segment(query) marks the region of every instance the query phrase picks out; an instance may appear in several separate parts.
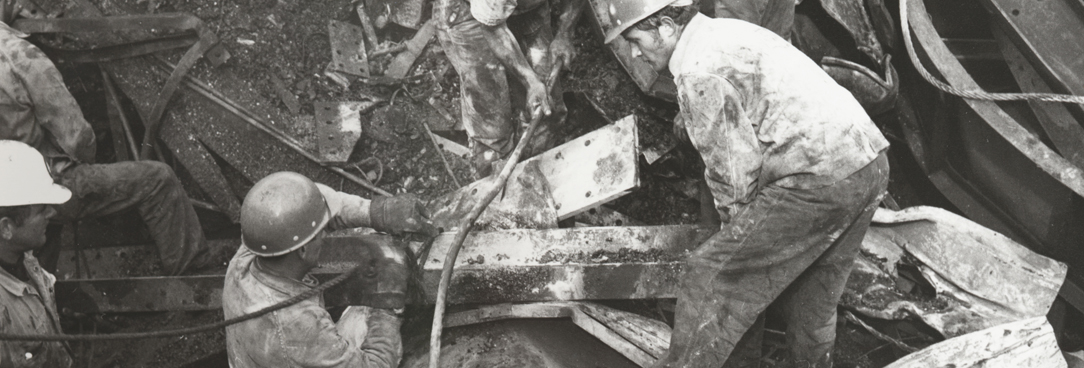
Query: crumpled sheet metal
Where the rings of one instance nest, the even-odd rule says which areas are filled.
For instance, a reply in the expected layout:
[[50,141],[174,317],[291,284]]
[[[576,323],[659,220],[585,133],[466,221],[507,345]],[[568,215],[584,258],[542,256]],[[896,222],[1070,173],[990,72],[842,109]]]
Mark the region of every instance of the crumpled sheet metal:
[[929,367],[978,368],[983,367],[1025,367],[1064,368],[1069,366],[1058,345],[1054,330],[1044,316],[1040,316],[996,326],[940,342],[927,348],[904,357],[885,367],[888,368]]
[[[897,211],[879,209],[864,240],[862,255],[858,257],[841,304],[869,316],[885,319],[903,319],[910,315],[917,317],[949,338],[1022,319],[1046,315],[1065,279],[1067,265],[1038,254],[1002,235],[940,208],[920,206]],[[901,259],[915,260],[922,275],[937,291],[936,298],[929,301],[895,292],[896,264]]]

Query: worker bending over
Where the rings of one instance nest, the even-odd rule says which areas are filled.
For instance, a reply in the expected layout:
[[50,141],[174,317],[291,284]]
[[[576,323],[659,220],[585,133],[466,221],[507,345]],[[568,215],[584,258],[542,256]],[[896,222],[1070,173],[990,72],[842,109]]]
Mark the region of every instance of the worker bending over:
[[492,173],[492,164],[510,154],[525,126],[530,117],[539,114],[545,115],[527,146],[524,158],[547,150],[557,144],[557,129],[565,120],[567,110],[562,99],[562,89],[556,86],[549,93],[547,80],[558,60],[567,68],[576,53],[571,43],[572,29],[581,13],[584,0],[566,0],[555,35],[551,25],[551,0],[438,0],[433,11],[438,24],[438,36],[444,51],[460,78],[461,118],[469,138],[471,170],[477,179]]
[[[21,141],[35,148],[45,157],[52,177],[73,192],[71,200],[54,208],[59,219],[71,221],[107,215],[133,208],[137,209],[156,244],[165,275],[177,275],[187,270],[213,266],[217,260],[208,247],[197,217],[180,182],[167,164],[151,161],[138,161],[107,164],[94,164],[96,146],[94,133],[73,97],[67,89],[58,70],[41,50],[24,39],[27,35],[8,26],[17,13],[17,0],[0,0],[0,139]],[[47,249],[47,267],[54,268],[58,249]]]
[[[71,196],[71,191],[55,183],[48,173],[43,156],[33,148],[21,142],[9,140],[0,140],[0,317],[0,333],[15,334],[37,334],[52,335],[62,333],[54,295],[55,277],[41,267],[32,252],[41,248],[46,242],[46,227],[50,218],[57,214],[54,205],[65,203]],[[72,364],[69,347],[65,342],[23,341],[0,341],[0,367],[33,367],[66,368]]]
[[667,69],[675,76],[680,110],[677,120],[705,162],[705,178],[723,223],[717,233],[696,248],[687,259],[678,296],[674,329],[668,353],[657,361],[657,367],[721,367],[741,339],[771,302],[780,299],[787,324],[786,335],[792,364],[801,367],[830,367],[835,336],[836,307],[873,213],[885,193],[889,170],[885,153],[888,143],[853,96],[831,79],[820,67],[781,37],[767,29],[736,19],[712,19],[697,13],[698,4],[691,0],[612,0],[608,7],[610,19],[606,42],[622,36],[631,44],[631,53],[659,71]]
[[[257,311],[301,294],[315,287],[318,281],[308,273],[318,265],[326,228],[336,229],[370,227],[378,231],[400,234],[408,232],[435,236],[437,232],[426,216],[423,207],[413,196],[379,197],[371,201],[334,190],[296,173],[280,172],[269,175],[255,184],[246,196],[241,210],[242,244],[228,266],[222,298],[225,318],[229,319]],[[321,294],[282,309],[226,328],[227,351],[231,368],[284,367],[396,367],[401,357],[400,319],[395,311],[365,307],[350,307],[335,324],[324,307]]]

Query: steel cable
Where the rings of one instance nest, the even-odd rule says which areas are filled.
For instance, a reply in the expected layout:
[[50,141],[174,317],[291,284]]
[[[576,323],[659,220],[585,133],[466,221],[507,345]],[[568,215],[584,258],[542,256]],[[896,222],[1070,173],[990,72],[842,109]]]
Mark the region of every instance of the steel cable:
[[915,68],[926,81],[942,91],[966,99],[990,101],[1013,101],[1028,100],[1084,104],[1084,96],[1044,93],[991,93],[981,90],[966,90],[955,87],[941,81],[936,78],[924,68],[916,53],[910,32],[910,27],[908,21],[908,11],[907,7],[908,1],[923,1],[921,0],[900,0],[900,12],[901,28],[903,32],[903,39],[910,59]]
[[20,334],[0,333],[0,341],[97,341],[160,338],[201,333],[219,329],[231,325],[250,320],[301,302],[319,294],[343,282],[357,271],[361,266],[356,266],[326,283],[291,298],[251,313],[214,323],[200,326],[174,330],[131,333],[74,335],[66,334]]

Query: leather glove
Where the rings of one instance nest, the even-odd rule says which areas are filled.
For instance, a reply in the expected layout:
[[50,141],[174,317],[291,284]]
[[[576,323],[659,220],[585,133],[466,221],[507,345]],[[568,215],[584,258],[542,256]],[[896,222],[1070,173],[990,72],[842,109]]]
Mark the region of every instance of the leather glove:
[[371,200],[369,213],[371,221],[371,227],[375,230],[401,236],[405,233],[413,233],[420,234],[430,237],[434,237],[440,233],[432,224],[426,210],[419,199],[412,193],[391,197],[377,197]]

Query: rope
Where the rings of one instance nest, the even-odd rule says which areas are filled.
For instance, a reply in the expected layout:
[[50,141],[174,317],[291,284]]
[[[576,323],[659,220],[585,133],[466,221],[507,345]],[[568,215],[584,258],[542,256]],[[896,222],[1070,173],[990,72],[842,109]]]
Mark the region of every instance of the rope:
[[914,48],[909,26],[907,5],[909,1],[923,1],[921,0],[900,0],[900,13],[901,27],[903,31],[903,38],[911,61],[915,68],[924,79],[941,91],[966,99],[990,101],[1017,101],[1022,100],[1056,102],[1084,104],[1084,96],[1044,93],[991,93],[980,90],[964,90],[950,85],[938,80],[925,69],[919,59]]
[[200,333],[206,332],[223,328],[227,326],[247,321],[301,302],[321,293],[341,283],[357,271],[360,267],[356,266],[326,283],[291,298],[249,314],[210,324],[181,329],[150,332],[107,334],[99,335],[94,334],[82,335],[56,334],[16,334],[0,333],[0,341],[99,341],[161,338]]

